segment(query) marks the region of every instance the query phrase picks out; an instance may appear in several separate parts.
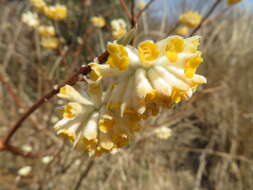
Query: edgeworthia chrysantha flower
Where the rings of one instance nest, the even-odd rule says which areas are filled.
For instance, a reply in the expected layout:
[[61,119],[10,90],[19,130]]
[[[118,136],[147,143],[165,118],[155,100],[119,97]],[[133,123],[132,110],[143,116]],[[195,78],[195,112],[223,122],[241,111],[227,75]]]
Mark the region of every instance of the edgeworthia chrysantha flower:
[[[87,93],[82,95],[72,87],[67,85],[60,89],[58,96],[69,102],[62,109],[62,113],[63,119],[57,122],[54,127],[58,134],[68,138],[74,145],[76,149],[88,152],[91,155],[98,156],[106,152],[111,153],[128,144],[135,132],[139,131],[144,128],[140,124],[142,120],[146,119],[150,116],[158,114],[162,108],[169,108],[174,104],[191,97],[193,93],[200,84],[206,83],[206,78],[195,73],[199,65],[203,60],[201,53],[198,49],[200,37],[197,36],[185,39],[179,36],[171,36],[156,43],[150,40],[145,41],[140,43],[137,48],[130,46],[125,46],[115,43],[108,43],[107,48],[109,55],[106,64],[99,64],[95,61],[89,64],[92,70],[90,74],[91,81],[88,81]],[[102,84],[109,79],[113,79],[114,82],[108,85],[105,92],[102,91]]]
[[122,117],[126,114],[134,115],[137,117],[145,118],[151,115],[156,115],[162,107],[163,108],[170,107],[173,103],[177,103],[183,100],[190,98],[200,84],[206,83],[206,78],[195,73],[197,68],[203,60],[201,53],[198,49],[200,37],[198,36],[184,39],[179,36],[172,36],[155,43],[149,40],[142,42],[138,45],[138,50],[131,46],[123,46],[116,43],[108,43],[107,50],[109,53],[109,57],[107,63],[103,65],[96,63],[89,64],[92,68],[91,77],[93,80],[100,79],[113,78],[115,82],[112,84],[110,97],[106,103],[108,110],[118,110]]
[[197,12],[192,11],[188,11],[188,12],[183,13],[185,14],[180,15],[179,20],[180,23],[185,25],[189,27],[195,27],[199,25],[202,19],[202,16]]
[[98,156],[105,152],[110,152],[123,146],[127,144],[132,135],[133,132],[139,130],[140,126],[138,124],[138,118],[131,116],[126,117],[122,118],[116,113],[110,112],[106,109],[105,102],[108,97],[102,93],[101,89],[100,84],[90,84],[88,87],[88,94],[82,95],[71,86],[67,85],[60,89],[58,96],[70,102],[64,106],[62,110],[63,119],[57,122],[54,127],[58,134],[59,135],[66,137],[73,143],[75,148],[81,151],[87,152],[93,156]]

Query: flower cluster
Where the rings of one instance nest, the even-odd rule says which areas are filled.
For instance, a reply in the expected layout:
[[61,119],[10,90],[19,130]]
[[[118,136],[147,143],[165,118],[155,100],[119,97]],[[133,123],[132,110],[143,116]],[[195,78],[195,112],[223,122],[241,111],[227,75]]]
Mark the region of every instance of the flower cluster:
[[[29,26],[34,28],[38,32],[41,37],[41,46],[45,48],[51,49],[55,49],[59,47],[60,43],[60,41],[56,36],[55,38],[56,34],[55,28],[51,25],[45,25],[41,24],[37,13],[33,13],[29,11],[22,14],[22,22],[23,22]],[[42,0],[31,0],[31,3],[35,10],[53,20],[57,21],[65,19],[67,16],[67,8],[63,5],[57,4],[53,6],[49,6]]]
[[145,8],[146,4],[144,0],[140,0],[142,1],[138,1],[137,4],[137,8],[141,10]]
[[[206,78],[195,73],[198,67],[202,62],[201,52],[198,49],[200,37],[197,36],[185,39],[179,36],[171,36],[156,43],[150,40],[142,42],[139,44],[137,49],[131,46],[123,46],[116,43],[108,43],[107,48],[109,55],[107,62],[101,65],[96,62],[90,64],[92,71],[90,74],[91,81],[88,87],[88,94],[81,96],[72,86],[66,86],[60,89],[58,96],[70,101],[63,109],[63,119],[55,124],[55,128],[59,134],[68,138],[72,141],[77,149],[86,151],[93,155],[99,155],[104,152],[111,152],[127,144],[130,139],[134,136],[134,133],[143,129],[142,122],[151,116],[157,115],[162,109],[171,107],[174,103],[178,103],[191,97],[193,93],[200,84],[206,83]],[[113,79],[114,83],[110,84],[105,93],[101,91],[101,83],[109,79]]]
[[178,35],[183,36],[187,36],[189,33],[190,28],[191,28],[195,27],[199,25],[202,19],[202,16],[197,12],[192,11],[188,11],[181,15],[180,15],[179,19],[179,23],[182,25],[178,27],[175,32]]
[[190,11],[186,12],[179,17],[179,21],[180,23],[185,25],[189,27],[195,27],[199,25],[202,19],[202,16],[197,12]]
[[126,22],[122,19],[115,19],[111,21],[112,33],[113,38],[117,40],[118,39],[119,39],[125,35],[127,31],[127,26]]
[[168,139],[169,138],[172,136],[172,130],[170,128],[163,126],[161,127],[160,127],[154,130],[154,132],[157,138],[164,140]]
[[189,33],[189,27],[185,26],[179,26],[177,29],[176,27],[175,34],[182,36],[187,36]]
[[48,6],[44,0],[31,0],[31,2],[32,6],[40,12],[45,15],[51,19],[56,20],[62,20],[66,18],[68,13],[67,10],[67,9],[64,5],[58,4],[52,6]]
[[91,21],[94,26],[99,28],[103,28],[105,26],[106,22],[104,18],[100,16],[95,16],[91,18]]

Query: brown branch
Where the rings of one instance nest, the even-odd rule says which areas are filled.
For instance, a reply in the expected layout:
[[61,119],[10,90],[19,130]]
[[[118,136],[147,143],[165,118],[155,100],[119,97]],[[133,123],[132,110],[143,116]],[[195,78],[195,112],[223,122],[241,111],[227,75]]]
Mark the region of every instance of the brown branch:
[[5,144],[4,140],[0,140],[0,151],[8,151],[15,155],[21,156],[25,158],[30,158],[35,159],[33,158],[38,158],[48,155],[55,155],[52,153],[39,152],[37,153],[25,152],[9,144]]
[[132,16],[127,6],[127,5],[124,0],[120,0],[120,4],[122,8],[127,16],[130,22],[131,22],[132,18]]
[[[88,74],[91,70],[91,69],[88,65],[84,65],[74,74],[71,77],[61,84],[56,86],[55,88],[41,98],[29,109],[24,114],[13,126],[9,131],[4,141],[4,145],[8,145],[10,140],[15,133],[20,127],[25,120],[35,111],[42,105],[50,99],[59,92],[60,88],[67,84],[72,85],[74,85],[78,80],[80,75],[84,75]],[[107,51],[100,56],[98,58],[99,63],[101,64],[105,62],[107,59],[108,55]]]
[[[14,101],[17,107],[20,108],[25,109],[26,107],[20,100],[18,95],[11,82],[4,72],[0,71],[0,80]],[[37,130],[42,130],[43,133],[54,141],[54,142],[58,143],[62,142],[59,139],[48,131],[46,130],[41,126],[39,124],[36,119],[35,119],[31,117],[29,119],[33,125],[34,125]]]
[[135,15],[135,0],[131,0],[131,27],[134,28],[136,24]]
[[221,2],[223,0],[216,0],[215,2],[211,7],[204,18],[203,18],[198,26],[193,30],[189,36],[191,36],[195,34],[202,26],[209,17],[211,15]]

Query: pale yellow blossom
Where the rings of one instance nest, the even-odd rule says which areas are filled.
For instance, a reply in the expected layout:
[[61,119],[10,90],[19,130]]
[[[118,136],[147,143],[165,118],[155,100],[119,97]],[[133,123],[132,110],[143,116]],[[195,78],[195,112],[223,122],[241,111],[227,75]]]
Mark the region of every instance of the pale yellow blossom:
[[106,22],[104,18],[100,16],[95,16],[91,18],[91,21],[94,26],[99,28],[103,28],[105,26]]
[[32,169],[32,167],[30,166],[25,166],[21,168],[18,170],[18,175],[22,177],[26,177],[27,176],[31,173]]
[[166,127],[162,126],[164,127],[160,127],[154,130],[155,134],[157,137],[158,138],[165,140],[169,138],[170,137],[171,137],[172,132],[170,128]]
[[44,156],[43,158],[42,156],[41,162],[44,164],[48,164],[55,158],[52,156]]
[[139,9],[143,9],[146,5],[145,1],[143,0],[141,0],[137,2],[137,8]]
[[58,48],[60,43],[58,38],[54,37],[43,37],[41,40],[41,46],[48,49],[54,49]]
[[31,152],[32,151],[32,147],[30,145],[26,144],[22,146],[21,149],[26,152]]
[[55,36],[56,32],[55,33],[55,28],[52,26],[48,26],[42,25],[38,27],[38,33],[42,36],[46,37],[50,37]]
[[125,29],[121,29],[117,30],[113,30],[112,32],[112,35],[115,40],[117,40],[124,36],[127,32],[127,30]]
[[22,19],[21,17],[22,22],[26,24],[31,27],[36,28],[39,26],[39,22],[38,15],[35,13],[30,12],[26,12],[22,14]]
[[127,33],[127,28],[126,30],[127,25],[125,21],[122,19],[115,19],[111,21],[112,33],[112,35],[114,39],[118,39],[122,37]]
[[180,23],[185,25],[189,27],[195,27],[199,25],[202,19],[202,16],[197,12],[191,11],[187,11],[189,12],[186,12],[179,17],[179,21]]
[[189,32],[189,28],[186,26],[181,26],[177,28],[176,27],[175,34],[182,36],[188,36]]
[[33,7],[41,11],[45,10],[43,9],[46,8],[46,2],[45,4],[44,0],[30,0],[31,3]]
[[67,17],[68,13],[68,11],[65,5],[58,4],[54,6],[49,6],[44,9],[44,14],[50,18],[54,20],[63,20]]

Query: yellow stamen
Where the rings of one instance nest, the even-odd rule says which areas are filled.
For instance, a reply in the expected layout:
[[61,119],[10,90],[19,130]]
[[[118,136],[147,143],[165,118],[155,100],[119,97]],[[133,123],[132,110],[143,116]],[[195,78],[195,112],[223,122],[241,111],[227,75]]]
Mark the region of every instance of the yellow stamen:
[[198,68],[199,64],[203,62],[203,58],[198,56],[197,57],[189,58],[190,59],[186,60],[185,65],[185,71],[184,69],[185,74],[188,78],[192,78],[193,77],[195,73],[197,68]]
[[158,48],[156,44],[152,41],[145,41],[141,43],[140,43],[138,47],[139,55],[142,62],[145,63],[151,62],[157,59],[158,58],[160,53]]
[[176,62],[177,60],[177,54],[182,52],[183,51],[185,46],[183,38],[177,37],[175,37],[171,39],[170,38],[167,44],[165,49],[165,53],[168,58],[171,62]]
[[128,54],[124,46],[117,44],[113,43],[109,43],[107,46],[107,50],[109,53],[110,54],[108,58],[107,63],[108,64],[112,67],[114,68],[118,68],[120,70],[126,70],[128,68],[129,60]]

